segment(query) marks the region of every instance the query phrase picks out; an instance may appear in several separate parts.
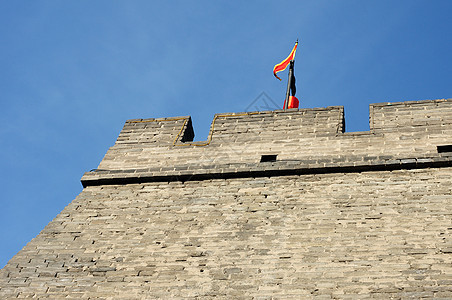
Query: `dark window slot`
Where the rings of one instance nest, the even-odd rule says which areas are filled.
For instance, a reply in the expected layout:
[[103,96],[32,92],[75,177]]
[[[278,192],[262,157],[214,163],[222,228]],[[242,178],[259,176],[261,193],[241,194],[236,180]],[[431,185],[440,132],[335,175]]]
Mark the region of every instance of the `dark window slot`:
[[452,145],[443,145],[441,146],[437,146],[437,152],[440,153],[448,152],[452,152]]
[[277,157],[277,155],[262,155],[261,158],[260,162],[275,162]]

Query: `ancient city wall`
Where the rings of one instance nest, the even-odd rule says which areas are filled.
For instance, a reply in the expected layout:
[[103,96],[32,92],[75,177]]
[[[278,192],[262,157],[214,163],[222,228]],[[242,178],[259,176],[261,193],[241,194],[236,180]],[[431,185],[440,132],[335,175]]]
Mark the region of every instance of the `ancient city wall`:
[[344,133],[343,107],[217,115],[212,125],[211,134],[206,142],[191,142],[193,131],[189,117],[127,121],[115,145],[108,152],[96,171],[86,173],[81,180],[85,187],[82,193],[0,271],[0,298],[31,297],[43,298],[164,299],[279,299],[452,298],[452,100],[372,104],[369,132]]

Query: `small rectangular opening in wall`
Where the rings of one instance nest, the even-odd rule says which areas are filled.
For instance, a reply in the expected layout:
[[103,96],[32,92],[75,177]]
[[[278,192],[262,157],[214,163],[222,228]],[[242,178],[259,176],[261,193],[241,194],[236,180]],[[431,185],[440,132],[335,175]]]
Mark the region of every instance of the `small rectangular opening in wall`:
[[437,146],[437,152],[440,153],[448,152],[452,152],[452,145],[440,145],[442,146]]
[[277,155],[262,155],[261,158],[260,162],[275,162],[277,157]]

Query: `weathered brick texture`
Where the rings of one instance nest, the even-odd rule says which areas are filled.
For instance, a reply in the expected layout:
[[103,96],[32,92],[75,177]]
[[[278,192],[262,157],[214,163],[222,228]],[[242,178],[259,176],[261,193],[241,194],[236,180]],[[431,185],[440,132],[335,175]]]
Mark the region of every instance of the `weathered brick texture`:
[[[452,144],[452,100],[435,100],[371,105],[371,132],[343,133],[343,110],[339,107],[320,109],[265,112],[249,114],[217,115],[208,142],[191,143],[192,130],[189,117],[127,121],[116,144],[108,152],[97,171],[85,173],[83,180],[85,187],[81,194],[50,223],[0,271],[0,299],[33,297],[55,299],[70,298],[97,299],[358,299],[452,298],[452,153],[438,153],[436,146]],[[259,162],[262,154],[278,154],[275,162]],[[284,137],[285,127],[290,133]]]
[[429,130],[438,129],[437,127],[443,127],[452,124],[452,106],[447,104],[451,99],[439,99],[441,100],[411,101],[396,103],[384,103],[374,104],[370,106],[370,122],[371,130],[403,130],[418,131],[418,126],[428,126]]

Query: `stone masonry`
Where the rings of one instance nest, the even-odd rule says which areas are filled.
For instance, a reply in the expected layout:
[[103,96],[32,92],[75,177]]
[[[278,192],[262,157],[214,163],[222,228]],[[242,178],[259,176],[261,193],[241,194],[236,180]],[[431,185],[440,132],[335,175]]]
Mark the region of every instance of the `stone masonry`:
[[194,135],[190,117],[129,120],[97,169],[82,176],[83,191],[0,271],[0,299],[25,298],[76,299],[363,299],[452,298],[452,99],[434,100],[371,104],[370,109],[370,131],[346,133],[343,107],[219,114],[214,117],[208,139],[203,142],[192,142]]

